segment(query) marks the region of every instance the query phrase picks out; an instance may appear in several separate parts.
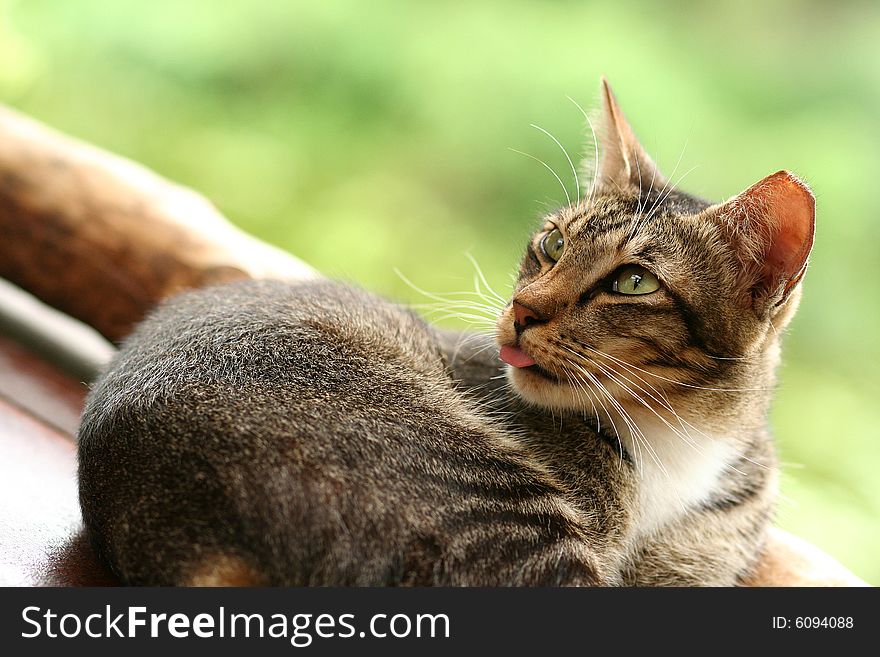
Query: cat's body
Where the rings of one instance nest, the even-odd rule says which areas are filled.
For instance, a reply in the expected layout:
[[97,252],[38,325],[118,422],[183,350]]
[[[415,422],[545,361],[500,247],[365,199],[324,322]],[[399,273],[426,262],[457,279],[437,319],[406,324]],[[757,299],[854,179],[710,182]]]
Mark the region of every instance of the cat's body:
[[[781,332],[796,307],[813,228],[812,195],[788,173],[774,174],[725,204],[713,205],[670,189],[636,141],[606,86],[603,158],[589,196],[549,217],[529,245],[512,300],[501,312],[496,339],[435,331],[407,311],[362,291],[332,283],[243,283],[191,293],[164,305],[131,336],[89,397],[80,432],[80,490],[85,523],[100,554],[125,581],[133,583],[416,584],[467,585],[734,584],[753,567],[773,512],[776,482],[775,454],[765,426]],[[500,378],[499,346],[509,379]]]
[[[617,575],[593,546],[621,513],[614,470],[596,474],[609,489],[607,505],[591,519],[569,502],[553,479],[528,457],[492,415],[479,409],[475,399],[456,390],[433,330],[412,314],[365,292],[329,282],[290,284],[264,281],[241,283],[202,291],[174,300],[140,327],[92,393],[80,430],[80,465],[84,517],[101,554],[126,581],[139,584],[222,582],[229,578],[274,585],[539,585],[611,583]],[[614,463],[614,448],[587,435],[585,441],[598,462]]]

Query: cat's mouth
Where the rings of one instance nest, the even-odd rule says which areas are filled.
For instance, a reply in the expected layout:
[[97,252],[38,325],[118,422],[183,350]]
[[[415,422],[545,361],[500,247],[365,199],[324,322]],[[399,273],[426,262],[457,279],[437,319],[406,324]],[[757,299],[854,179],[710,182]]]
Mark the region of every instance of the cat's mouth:
[[525,368],[536,365],[535,360],[520,348],[515,346],[505,345],[500,348],[499,355],[502,361],[512,366],[519,368]]
[[502,361],[518,369],[530,372],[553,382],[558,382],[557,378],[549,372],[538,365],[534,359],[521,349],[514,346],[506,345],[501,347],[499,355]]

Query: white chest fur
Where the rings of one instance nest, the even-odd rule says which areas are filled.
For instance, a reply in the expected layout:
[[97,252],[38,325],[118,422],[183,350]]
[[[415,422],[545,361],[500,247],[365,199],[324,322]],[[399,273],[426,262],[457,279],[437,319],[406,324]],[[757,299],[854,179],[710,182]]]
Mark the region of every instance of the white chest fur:
[[639,479],[637,527],[637,535],[644,536],[652,533],[667,523],[705,502],[718,483],[719,479],[734,460],[737,453],[736,446],[731,440],[716,436],[686,424],[682,427],[679,423],[670,421],[671,427],[654,416],[634,412],[632,419],[641,432],[637,438],[632,437],[625,424],[614,418],[625,446],[634,459]]

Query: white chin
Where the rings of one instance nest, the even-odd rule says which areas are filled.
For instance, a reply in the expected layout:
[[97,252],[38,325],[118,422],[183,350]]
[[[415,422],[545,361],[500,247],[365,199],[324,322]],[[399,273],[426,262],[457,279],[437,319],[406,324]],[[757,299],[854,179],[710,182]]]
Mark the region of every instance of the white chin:
[[516,368],[508,365],[507,370],[507,377],[517,394],[525,401],[534,405],[560,410],[565,409],[582,409],[584,405],[590,403],[581,394],[580,398],[569,384],[554,381],[527,369]]

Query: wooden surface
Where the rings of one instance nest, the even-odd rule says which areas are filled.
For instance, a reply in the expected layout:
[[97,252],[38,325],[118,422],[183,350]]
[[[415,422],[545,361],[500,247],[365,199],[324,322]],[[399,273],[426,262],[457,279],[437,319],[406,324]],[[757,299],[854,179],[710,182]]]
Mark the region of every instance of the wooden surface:
[[76,487],[76,455],[74,435],[86,389],[84,384],[74,380],[7,338],[0,336],[0,481],[3,501],[0,505],[0,585],[105,585],[114,581],[98,562],[80,534],[82,526]]
[[285,252],[263,243],[234,227],[202,196],[168,181],[138,165],[69,138],[0,106],[0,276],[31,292],[51,306],[86,322],[112,341],[118,341],[159,300],[182,289],[247,277],[301,278],[315,275],[311,268]]

